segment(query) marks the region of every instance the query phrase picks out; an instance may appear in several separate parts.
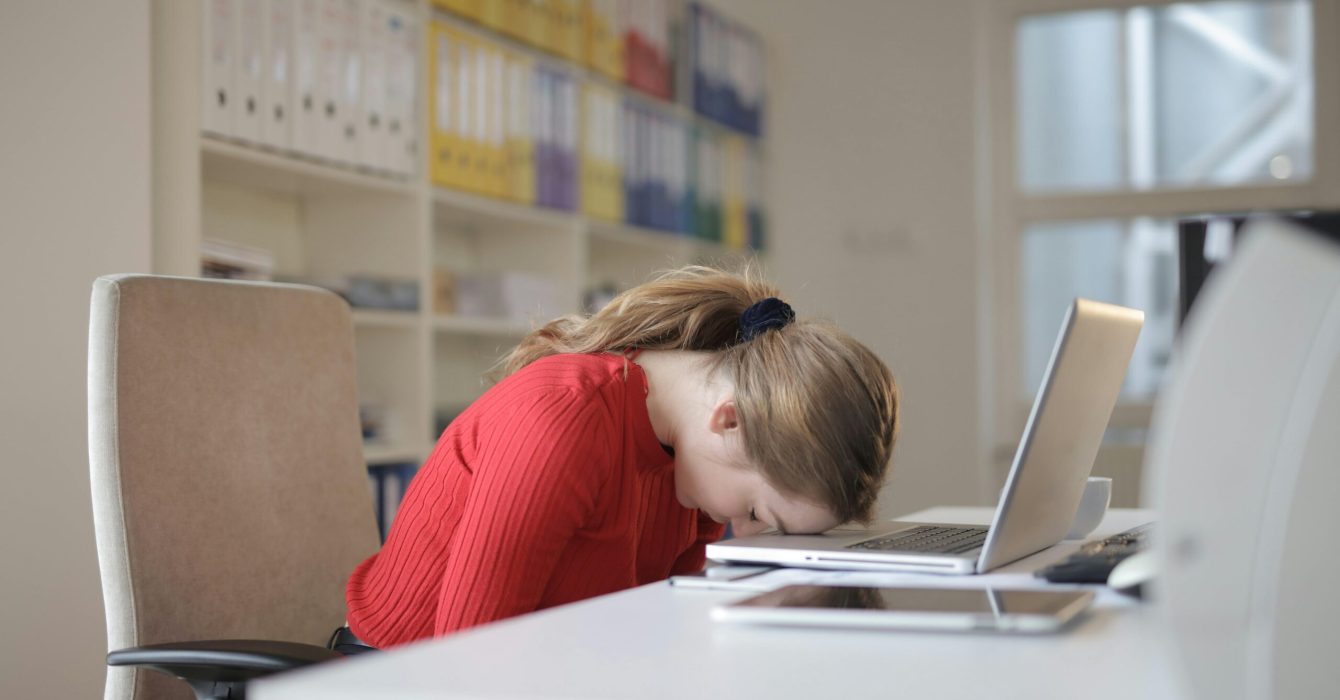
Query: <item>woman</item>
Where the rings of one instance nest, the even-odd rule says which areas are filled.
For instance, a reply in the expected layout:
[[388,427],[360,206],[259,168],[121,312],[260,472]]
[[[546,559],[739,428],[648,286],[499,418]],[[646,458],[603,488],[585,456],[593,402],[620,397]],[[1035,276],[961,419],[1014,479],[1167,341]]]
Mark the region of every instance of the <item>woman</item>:
[[831,324],[797,319],[772,287],[750,276],[690,266],[630,289],[591,317],[563,317],[531,333],[501,364],[506,377],[454,420],[409,488],[384,547],[355,570],[346,587],[350,629],[369,645],[384,648],[701,569],[705,545],[720,538],[728,521],[740,536],[775,527],[785,533],[818,533],[850,520],[868,522],[889,462],[898,427],[898,391],[890,371],[874,354]]

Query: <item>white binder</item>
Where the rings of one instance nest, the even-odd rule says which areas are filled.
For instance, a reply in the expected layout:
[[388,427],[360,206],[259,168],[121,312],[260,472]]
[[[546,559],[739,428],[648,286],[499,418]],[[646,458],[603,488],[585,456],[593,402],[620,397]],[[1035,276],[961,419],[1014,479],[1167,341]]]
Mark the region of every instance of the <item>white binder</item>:
[[235,137],[254,144],[260,143],[262,138],[262,100],[264,48],[266,18],[265,13],[265,0],[235,0],[233,30],[234,63],[233,68],[232,132]]
[[418,24],[409,13],[396,5],[386,4],[388,14],[386,51],[387,67],[387,104],[388,122],[387,137],[391,147],[388,164],[394,173],[412,175],[416,170],[419,149],[417,120],[418,54]]
[[362,76],[363,53],[362,49],[363,3],[359,0],[340,0],[338,16],[340,44],[339,49],[340,70],[337,112],[337,130],[333,156],[339,161],[348,164],[358,164],[361,158],[362,108],[363,99]]
[[320,0],[316,33],[316,76],[315,93],[317,101],[315,156],[330,161],[340,160],[342,152],[341,113],[344,38],[342,17],[344,0]]
[[386,58],[389,16],[385,4],[380,0],[368,0],[363,7],[362,47],[362,116],[358,163],[367,168],[380,171],[390,170],[391,147],[387,135],[387,62]]
[[265,10],[261,100],[261,143],[278,150],[285,151],[291,147],[291,125],[293,121],[293,78],[294,0],[265,0]]
[[321,125],[320,114],[322,107],[317,89],[319,61],[319,29],[323,6],[326,0],[293,0],[293,39],[291,43],[293,67],[291,92],[292,100],[291,147],[301,154],[314,157],[320,156]]
[[234,96],[233,92],[234,30],[233,26],[237,9],[237,0],[205,0],[202,15],[202,97],[201,127],[204,132],[225,136],[232,136],[233,106]]

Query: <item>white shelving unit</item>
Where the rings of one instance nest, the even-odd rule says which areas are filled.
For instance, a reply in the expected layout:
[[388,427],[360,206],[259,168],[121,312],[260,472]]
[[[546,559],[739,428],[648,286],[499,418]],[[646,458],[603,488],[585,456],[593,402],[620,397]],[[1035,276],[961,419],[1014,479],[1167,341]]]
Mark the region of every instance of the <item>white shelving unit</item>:
[[[319,161],[201,133],[201,4],[160,0],[154,2],[155,108],[155,273],[198,276],[200,243],[207,237],[268,250],[276,256],[276,277],[318,282],[356,273],[417,281],[420,292],[419,311],[354,310],[360,401],[378,403],[384,418],[384,433],[364,446],[369,463],[421,462],[437,439],[439,419],[459,411],[488,387],[484,375],[511,346],[546,318],[484,318],[434,313],[432,295],[436,267],[456,272],[521,270],[542,275],[554,286],[554,313],[582,312],[585,291],[604,284],[626,289],[657,270],[695,262],[738,263],[742,255],[717,245],[664,232],[593,220],[579,214],[505,202],[433,186],[422,156],[413,177],[399,178]],[[424,0],[402,0],[423,26],[440,15]],[[419,143],[428,144],[425,85],[419,85]],[[676,113],[696,119],[686,107],[640,96]]]

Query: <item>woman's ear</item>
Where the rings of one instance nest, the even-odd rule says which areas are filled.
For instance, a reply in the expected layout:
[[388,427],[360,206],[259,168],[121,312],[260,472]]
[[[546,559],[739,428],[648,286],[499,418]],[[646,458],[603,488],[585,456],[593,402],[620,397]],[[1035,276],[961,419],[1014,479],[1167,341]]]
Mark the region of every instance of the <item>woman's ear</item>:
[[723,435],[728,431],[739,428],[739,423],[736,405],[733,398],[726,398],[715,406],[710,416],[709,428],[714,433]]

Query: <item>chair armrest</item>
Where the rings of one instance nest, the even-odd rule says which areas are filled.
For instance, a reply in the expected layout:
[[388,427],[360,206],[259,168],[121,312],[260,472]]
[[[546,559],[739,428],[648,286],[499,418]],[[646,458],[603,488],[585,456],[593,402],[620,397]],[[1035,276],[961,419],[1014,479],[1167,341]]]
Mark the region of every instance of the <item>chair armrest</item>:
[[244,682],[253,678],[339,658],[341,654],[320,646],[297,643],[263,640],[204,640],[197,641],[149,645],[113,651],[107,655],[108,666],[140,666],[163,672],[191,683],[193,687],[198,683],[231,683]]

